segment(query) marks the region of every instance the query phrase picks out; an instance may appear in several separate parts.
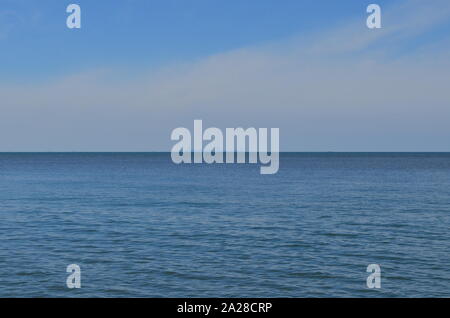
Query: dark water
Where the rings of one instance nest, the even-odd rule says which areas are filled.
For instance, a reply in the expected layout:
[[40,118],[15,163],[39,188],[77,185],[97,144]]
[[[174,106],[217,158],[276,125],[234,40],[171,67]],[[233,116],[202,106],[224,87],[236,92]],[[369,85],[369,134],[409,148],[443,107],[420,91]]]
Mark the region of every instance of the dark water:
[[[0,154],[0,296],[98,296],[102,297],[215,296],[292,297],[352,296],[372,297],[385,296],[450,296],[450,154],[282,154],[279,174],[259,175],[259,165],[174,165],[168,154]],[[373,263],[380,264],[382,272],[382,289],[376,290],[366,288],[366,266]],[[66,288],[66,266],[73,263],[80,265],[82,289]]]

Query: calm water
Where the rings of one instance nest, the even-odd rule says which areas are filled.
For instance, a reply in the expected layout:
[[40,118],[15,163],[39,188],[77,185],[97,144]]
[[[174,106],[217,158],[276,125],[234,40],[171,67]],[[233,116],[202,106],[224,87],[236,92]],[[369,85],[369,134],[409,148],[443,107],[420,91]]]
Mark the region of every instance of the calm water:
[[[450,154],[282,154],[279,173],[271,176],[259,174],[259,165],[174,165],[169,154],[53,154],[0,154],[0,296],[55,296],[142,297],[287,296],[300,297],[345,296],[380,297],[450,296]],[[366,289],[366,266],[372,263],[381,264],[382,287],[379,291]],[[66,266],[73,263],[80,265],[82,272],[82,289],[75,290],[66,288]]]

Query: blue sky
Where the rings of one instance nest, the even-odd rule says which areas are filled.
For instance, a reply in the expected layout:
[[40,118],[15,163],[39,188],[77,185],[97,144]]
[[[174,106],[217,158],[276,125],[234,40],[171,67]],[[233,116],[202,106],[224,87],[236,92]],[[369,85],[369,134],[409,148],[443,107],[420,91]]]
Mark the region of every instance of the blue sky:
[[428,1],[414,0],[373,1],[382,7],[382,30],[368,30],[365,24],[368,1],[284,0],[255,0],[73,1],[82,7],[82,30],[70,30],[65,26],[67,1],[0,0],[0,151],[167,151],[171,149],[170,132],[181,125],[192,129],[193,119],[203,119],[205,126],[228,127],[280,127],[282,151],[450,151],[450,115],[448,82],[450,78],[450,2],[443,0]]
[[[1,80],[27,80],[98,67],[114,65],[134,68],[153,67],[174,61],[195,59],[237,48],[269,42],[342,24],[348,19],[360,18],[363,22],[366,16],[366,1],[354,0],[347,1],[285,0],[280,1],[270,0],[155,0],[76,1],[82,8],[82,29],[76,31],[67,29],[65,23],[67,15],[65,10],[70,1],[50,0],[0,0],[3,24],[10,24],[8,32],[1,43],[0,59],[2,63]],[[387,1],[378,1],[381,5]]]

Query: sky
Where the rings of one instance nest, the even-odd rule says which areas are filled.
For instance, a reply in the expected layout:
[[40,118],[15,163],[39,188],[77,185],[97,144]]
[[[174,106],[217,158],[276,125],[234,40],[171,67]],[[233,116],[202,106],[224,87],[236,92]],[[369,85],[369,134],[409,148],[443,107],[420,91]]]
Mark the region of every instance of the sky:
[[[282,151],[450,151],[450,17],[450,2],[446,0],[337,1],[325,0],[130,0],[100,1],[0,0],[0,151],[169,151],[174,143],[170,138],[171,131],[180,126],[193,130],[194,119],[203,119],[203,127],[251,127],[280,128],[280,147]],[[66,6],[71,3],[79,4],[82,11],[82,29],[66,28]],[[374,1],[382,8],[382,29],[368,29],[366,7]]]

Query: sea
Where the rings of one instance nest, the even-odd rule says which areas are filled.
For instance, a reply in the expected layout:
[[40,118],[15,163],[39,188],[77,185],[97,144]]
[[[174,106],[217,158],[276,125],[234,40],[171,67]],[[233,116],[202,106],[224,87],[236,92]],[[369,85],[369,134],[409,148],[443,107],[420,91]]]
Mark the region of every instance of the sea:
[[[450,297],[450,153],[280,153],[280,171],[273,175],[260,175],[260,164],[173,164],[169,153],[0,153],[0,297]],[[67,279],[71,274],[66,268],[75,263],[80,267],[80,288],[68,288]],[[367,267],[373,263],[379,266],[380,288],[369,288]]]

